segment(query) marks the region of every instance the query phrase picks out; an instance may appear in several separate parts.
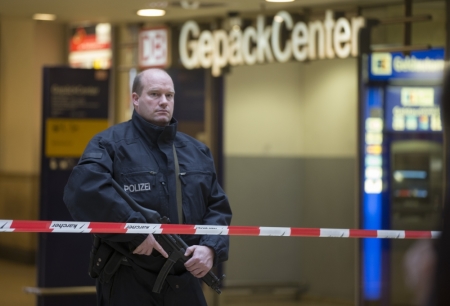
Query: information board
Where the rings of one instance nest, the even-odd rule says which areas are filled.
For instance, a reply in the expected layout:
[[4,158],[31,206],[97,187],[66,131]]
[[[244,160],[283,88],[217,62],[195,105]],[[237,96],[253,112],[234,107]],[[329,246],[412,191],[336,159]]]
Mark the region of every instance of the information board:
[[[89,140],[96,134],[108,127],[108,111],[110,74],[109,70],[77,69],[62,67],[44,68],[42,147],[40,190],[40,220],[68,221],[72,219],[63,201],[63,194],[64,188],[73,168],[76,164]],[[88,276],[88,268],[91,239],[90,235],[65,234],[47,234],[41,233],[39,237],[38,257],[37,259],[38,287],[47,288],[56,287],[93,286],[95,281]],[[63,305],[67,306],[90,305],[96,305],[95,295],[66,294],[62,295],[42,295],[38,297],[38,306],[50,306]]]

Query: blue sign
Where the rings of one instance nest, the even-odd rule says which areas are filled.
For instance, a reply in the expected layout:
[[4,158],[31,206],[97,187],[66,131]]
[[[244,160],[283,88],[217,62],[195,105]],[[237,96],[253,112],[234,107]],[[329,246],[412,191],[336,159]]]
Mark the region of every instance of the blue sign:
[[[363,107],[364,129],[364,142],[363,162],[364,176],[362,210],[363,214],[362,219],[362,225],[363,229],[378,229],[382,228],[383,210],[382,202],[383,194],[383,178],[382,135],[383,123],[381,118],[384,92],[381,87],[371,87],[366,90]],[[377,300],[381,295],[381,289],[382,275],[381,271],[382,263],[382,240],[366,238],[362,240],[362,262],[363,294],[365,299],[372,300]],[[381,137],[372,137],[377,134]]]
[[[364,229],[381,229],[390,227],[390,211],[388,199],[389,191],[387,176],[390,175],[389,168],[389,152],[386,132],[438,132],[442,131],[440,116],[440,98],[442,90],[439,85],[443,79],[445,66],[444,55],[444,49],[433,49],[424,51],[413,51],[406,55],[401,52],[378,52],[370,54],[367,63],[367,81],[362,88],[363,94],[361,104],[361,123],[360,127],[362,148],[360,148],[361,166],[361,176],[365,179],[362,188],[362,220],[361,224]],[[367,238],[362,240],[362,250],[361,259],[362,295],[365,301],[379,301],[383,304],[390,299],[384,283],[388,278],[389,262],[384,253],[389,247],[389,241]],[[424,173],[402,173],[403,174],[418,177]],[[418,196],[422,197],[427,195],[422,191],[415,191]],[[392,86],[391,80],[404,86]]]
[[401,80],[409,79],[438,80],[442,79],[445,66],[444,55],[444,49],[430,49],[432,50],[420,51],[412,51],[409,55],[405,56],[402,52],[386,53],[388,52],[380,52],[372,53],[369,57],[368,68],[369,80],[376,81]]

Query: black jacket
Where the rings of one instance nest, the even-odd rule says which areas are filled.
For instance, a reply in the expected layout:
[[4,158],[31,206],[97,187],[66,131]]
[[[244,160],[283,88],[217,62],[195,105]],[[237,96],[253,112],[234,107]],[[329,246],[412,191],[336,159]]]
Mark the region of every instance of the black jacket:
[[[114,189],[111,183],[112,178],[118,182],[139,205],[157,211],[160,215],[169,217],[172,223],[178,223],[176,195],[176,187],[173,151],[173,142],[176,147],[181,179],[184,223],[189,224],[216,225],[229,225],[231,221],[231,211],[227,197],[217,181],[212,155],[204,144],[187,135],[177,131],[177,122],[174,118],[169,126],[161,127],[153,125],[134,112],[131,120],[111,127],[95,136],[88,144],[78,164],[73,170],[64,192],[64,201],[75,221],[138,223],[147,223],[141,213],[133,211]],[[165,262],[164,258],[155,251],[151,256],[133,255],[132,251],[146,238],[146,234],[106,234],[101,237],[115,249],[123,254],[130,260],[142,267],[157,273]],[[228,236],[194,235],[182,235],[188,245],[202,245],[212,247],[215,253],[214,264],[228,259],[229,240]],[[180,263],[176,263],[174,273],[182,273],[185,267]]]

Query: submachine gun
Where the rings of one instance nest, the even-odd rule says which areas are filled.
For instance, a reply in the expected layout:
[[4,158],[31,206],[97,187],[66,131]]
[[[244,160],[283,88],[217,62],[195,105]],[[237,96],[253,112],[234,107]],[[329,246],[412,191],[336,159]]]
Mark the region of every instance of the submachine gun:
[[[161,234],[160,236],[166,243],[169,249],[165,249],[169,256],[158,275],[152,291],[156,293],[160,293],[165,279],[173,266],[178,261],[184,263],[190,259],[190,257],[184,255],[186,250],[189,246],[176,234]],[[112,184],[115,189],[129,205],[134,210],[141,213],[145,218],[148,223],[154,223],[167,224],[171,221],[166,217],[160,217],[159,213],[153,210],[145,208],[137,204],[120,186],[113,178],[112,180]],[[225,276],[224,274],[220,279],[210,270],[202,279],[205,283],[219,294],[221,293],[220,286],[221,286],[221,282]]]

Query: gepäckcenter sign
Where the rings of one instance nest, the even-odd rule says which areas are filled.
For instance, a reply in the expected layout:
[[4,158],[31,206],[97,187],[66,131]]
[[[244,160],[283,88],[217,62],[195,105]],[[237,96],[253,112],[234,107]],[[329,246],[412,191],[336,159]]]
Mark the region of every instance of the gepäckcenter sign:
[[[273,61],[286,62],[294,58],[298,61],[331,58],[345,58],[358,55],[358,31],[366,25],[364,17],[354,17],[349,20],[343,17],[335,19],[332,11],[327,10],[323,21],[318,20],[307,23],[300,21],[295,24],[291,15],[285,11],[278,12],[274,17],[271,25],[265,25],[265,16],[261,15],[257,16],[256,27],[250,26],[243,29],[233,29],[228,32],[222,29],[212,31],[206,30],[200,31],[199,25],[194,21],[187,21],[182,28],[179,40],[179,50],[181,61],[185,68],[192,69],[201,67],[206,69],[211,68],[213,76],[219,76],[223,67],[230,65],[252,65],[256,63],[273,62]],[[281,31],[285,28],[290,34],[285,43],[281,41]]]

